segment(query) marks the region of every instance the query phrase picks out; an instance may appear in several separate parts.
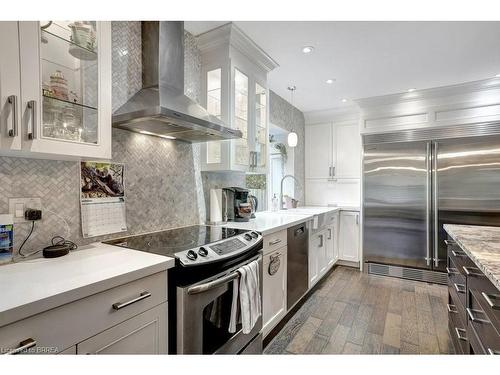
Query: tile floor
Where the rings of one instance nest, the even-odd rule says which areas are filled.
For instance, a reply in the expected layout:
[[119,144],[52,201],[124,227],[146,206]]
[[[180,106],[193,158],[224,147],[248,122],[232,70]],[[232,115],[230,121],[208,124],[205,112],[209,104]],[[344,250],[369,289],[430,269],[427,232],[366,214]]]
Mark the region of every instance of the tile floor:
[[365,274],[349,267],[337,267],[327,277],[287,323],[265,349],[265,354],[433,354],[443,354],[454,353],[448,332],[446,302],[447,304],[447,290],[445,286]]

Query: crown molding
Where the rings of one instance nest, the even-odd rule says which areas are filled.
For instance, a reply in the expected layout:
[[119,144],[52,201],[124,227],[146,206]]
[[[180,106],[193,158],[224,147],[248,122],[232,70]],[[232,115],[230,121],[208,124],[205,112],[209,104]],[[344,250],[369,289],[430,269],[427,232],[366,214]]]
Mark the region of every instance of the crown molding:
[[249,37],[239,28],[234,23],[230,22],[214,29],[206,32],[198,36],[198,44],[199,48],[202,53],[207,53],[222,47],[233,47],[266,72],[269,72],[280,65],[273,59]]

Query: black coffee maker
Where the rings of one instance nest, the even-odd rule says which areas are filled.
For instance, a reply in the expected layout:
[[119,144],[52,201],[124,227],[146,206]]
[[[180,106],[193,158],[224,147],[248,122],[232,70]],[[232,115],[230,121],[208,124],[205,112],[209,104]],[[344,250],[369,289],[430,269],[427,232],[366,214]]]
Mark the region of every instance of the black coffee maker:
[[249,194],[249,190],[244,188],[236,187],[227,187],[222,189],[222,199],[223,203],[222,206],[223,221],[246,222],[250,220],[252,213],[252,205],[248,201]]

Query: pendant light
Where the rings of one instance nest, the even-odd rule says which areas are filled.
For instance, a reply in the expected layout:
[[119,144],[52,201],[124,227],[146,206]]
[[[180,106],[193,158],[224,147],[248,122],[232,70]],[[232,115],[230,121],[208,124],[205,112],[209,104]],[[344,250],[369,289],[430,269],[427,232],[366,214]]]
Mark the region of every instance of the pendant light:
[[298,142],[298,137],[297,133],[293,130],[293,119],[294,115],[293,100],[294,91],[296,90],[296,86],[288,86],[288,90],[290,91],[291,95],[291,107],[292,105],[291,113],[292,111],[291,116],[292,130],[288,135],[287,141],[288,145],[288,146],[292,148],[297,146]]

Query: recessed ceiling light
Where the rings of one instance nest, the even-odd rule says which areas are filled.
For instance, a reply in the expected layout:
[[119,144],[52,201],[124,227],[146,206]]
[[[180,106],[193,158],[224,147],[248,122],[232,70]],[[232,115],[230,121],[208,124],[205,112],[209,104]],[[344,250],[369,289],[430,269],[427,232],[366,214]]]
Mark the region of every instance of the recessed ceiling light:
[[498,74],[496,74],[495,77],[500,78],[500,73]]
[[410,93],[416,91],[416,88],[411,88],[406,91]]
[[344,103],[345,103],[349,100],[345,98],[344,98],[340,100]]
[[327,79],[326,82],[327,84],[331,84],[336,80],[334,79]]
[[175,140],[176,138],[176,137],[168,135],[160,135],[160,137],[168,139]]
[[312,52],[313,52],[314,48],[313,46],[305,46],[302,48],[302,52],[305,54],[308,54]]

